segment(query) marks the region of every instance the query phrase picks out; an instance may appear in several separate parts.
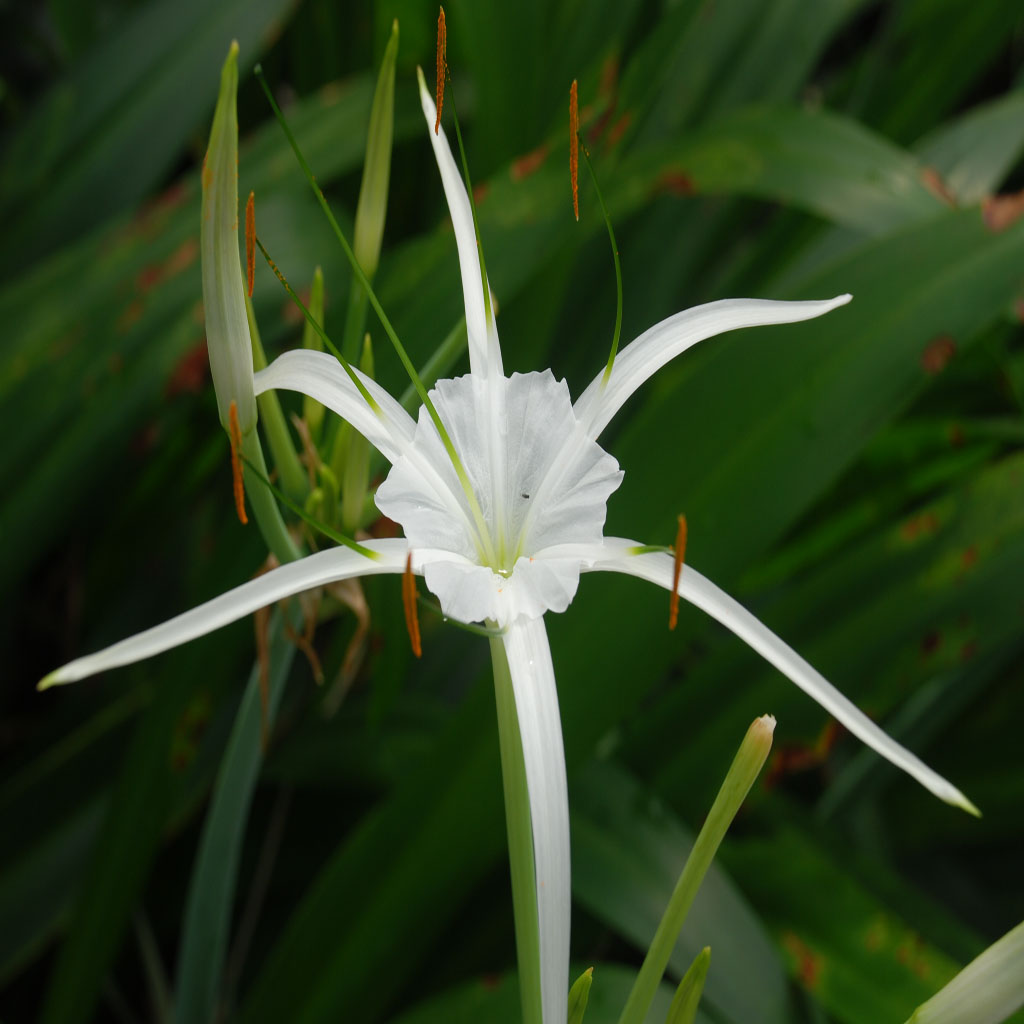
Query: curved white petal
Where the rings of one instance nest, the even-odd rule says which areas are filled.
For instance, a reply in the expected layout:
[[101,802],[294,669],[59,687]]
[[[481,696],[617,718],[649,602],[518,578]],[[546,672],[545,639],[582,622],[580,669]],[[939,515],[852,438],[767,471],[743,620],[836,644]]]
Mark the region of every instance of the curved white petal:
[[543,619],[523,620],[514,623],[503,637],[514,692],[528,788],[533,834],[540,948],[543,1024],[565,1024],[567,1003],[571,901],[569,822],[565,761],[555,678]]
[[379,407],[380,413],[371,408],[335,357],[325,352],[300,349],[283,352],[268,366],[255,375],[256,395],[272,389],[293,390],[312,397],[350,423],[392,463],[411,445],[416,423],[388,392],[358,369],[353,369]]
[[[338,547],[316,553],[268,572],[160,625],[151,628],[93,654],[79,658],[49,674],[40,684],[40,688],[73,682],[104,670],[140,661],[204,635],[277,601],[309,589],[355,576],[404,572],[409,545],[402,539],[367,541],[365,546],[377,552],[379,558],[369,558],[348,548]],[[425,564],[447,554],[416,550],[413,554],[413,570],[421,573]]]
[[712,336],[740,328],[796,322],[818,317],[850,301],[851,296],[847,294],[825,301],[801,301],[793,302],[752,299],[727,299],[704,304],[675,314],[649,329],[622,350],[617,356],[607,385],[603,385],[603,370],[576,401],[575,411],[590,437],[598,437],[615,413],[646,380],[673,358],[695,344]]
[[[440,446],[436,457],[424,458],[423,453],[413,442],[418,428],[413,420],[389,393],[359,370],[354,370],[378,406],[379,411],[372,409],[335,358],[327,353],[310,350],[293,350],[283,353],[255,377],[257,395],[271,389],[293,390],[312,397],[348,421],[393,464],[402,460],[406,467],[404,481],[408,487],[438,510],[441,520],[452,530],[465,532],[470,530],[461,491],[447,455]],[[414,542],[420,547],[446,546],[431,539]]]
[[[815,700],[852,733],[892,763],[906,772],[943,801],[977,814],[977,809],[958,789],[885,733],[809,664],[740,604],[691,567],[684,565],[679,587],[679,595],[703,610],[728,628]],[[601,545],[591,546],[588,557],[581,546],[574,546],[577,556],[584,560],[583,570],[608,570],[634,575],[671,590],[674,566],[672,557],[665,553],[632,554],[637,542],[609,538]]]
[[1014,1012],[1024,1005],[1024,923],[1018,925],[989,947],[964,968],[938,992],[916,1010],[905,1024],[998,1024],[1009,1019]]
[[487,322],[476,236],[469,198],[443,129],[435,134],[436,106],[427,89],[421,69],[417,69],[421,104],[428,126],[430,140],[439,169],[453,225],[457,245],[464,296],[471,372],[485,378],[493,374],[500,377],[503,373],[500,350],[494,321]]

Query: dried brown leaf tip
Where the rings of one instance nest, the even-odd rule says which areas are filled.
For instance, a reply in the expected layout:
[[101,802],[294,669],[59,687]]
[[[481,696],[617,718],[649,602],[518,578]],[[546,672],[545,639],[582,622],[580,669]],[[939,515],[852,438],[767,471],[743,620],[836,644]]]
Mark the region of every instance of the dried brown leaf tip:
[[254,287],[255,247],[254,191],[251,191],[246,204],[245,226],[246,260],[248,296],[252,298]]
[[674,564],[672,589],[670,597],[670,611],[669,626],[670,630],[675,630],[678,618],[679,594],[679,583],[684,562],[687,539],[687,524],[686,517],[680,513],[678,517],[677,535],[674,547]]
[[248,522],[244,502],[244,489],[240,456],[242,441],[236,402],[232,399],[229,409],[229,429],[234,497],[237,515],[243,525]]
[[442,113],[446,77],[447,73],[446,52],[446,25],[444,8],[440,6],[439,11],[437,31],[436,80],[436,116],[434,130],[436,135],[438,134]]
[[569,125],[570,144],[569,159],[574,215],[577,222],[579,218],[578,207],[578,150],[579,140],[578,83],[574,78],[570,88]]
[[406,566],[402,581],[402,590],[403,604],[407,628],[413,652],[417,658],[421,657],[422,651],[417,609],[417,590],[411,562],[411,550],[407,556]]

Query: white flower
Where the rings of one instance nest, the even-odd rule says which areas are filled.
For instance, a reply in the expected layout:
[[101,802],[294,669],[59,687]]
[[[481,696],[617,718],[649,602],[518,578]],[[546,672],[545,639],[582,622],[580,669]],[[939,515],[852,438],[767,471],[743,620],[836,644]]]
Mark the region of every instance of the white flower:
[[[466,307],[470,374],[438,383],[430,395],[459,459],[457,467],[425,408],[414,422],[388,393],[366,376],[358,375],[373,401],[368,403],[340,364],[325,352],[289,351],[256,375],[256,392],[282,387],[307,394],[351,422],[393,465],[376,495],[380,510],[402,525],[407,538],[365,542],[375,559],[344,548],[322,551],[268,573],[170,621],[54,671],[41,685],[65,683],[164,651],[299,591],[355,576],[404,572],[407,556],[447,615],[466,621],[489,621],[500,625],[515,694],[530,799],[538,899],[544,1019],[548,1024],[565,1019],[569,945],[570,879],[567,789],[556,687],[543,614],[567,609],[583,572],[605,570],[639,576],[671,591],[674,572],[673,556],[630,540],[603,536],[606,501],[623,479],[616,461],[599,446],[597,438],[621,406],[661,366],[700,340],[737,328],[799,321],[819,316],[849,301],[848,295],[821,302],[722,300],[681,312],[652,327],[619,354],[607,380],[603,371],[573,404],[566,384],[547,371],[504,377],[495,321],[486,302],[469,200],[444,134],[434,135],[435,108],[420,78],[421,100],[454,225]],[[678,594],[719,620],[826,708],[849,730],[946,802],[973,809],[958,790],[885,734],[798,655],[740,605],[688,565],[682,569]]]

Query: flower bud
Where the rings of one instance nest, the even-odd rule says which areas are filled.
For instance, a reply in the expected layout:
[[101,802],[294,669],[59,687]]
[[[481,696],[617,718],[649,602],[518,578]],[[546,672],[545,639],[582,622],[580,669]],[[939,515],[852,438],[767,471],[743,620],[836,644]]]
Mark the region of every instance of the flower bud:
[[238,79],[238,43],[233,41],[223,66],[219,93],[202,174],[201,248],[203,296],[209,357],[221,423],[227,431],[230,425],[230,406],[235,403],[239,429],[244,437],[254,429],[257,417],[250,338],[246,315],[244,287],[238,243],[237,124],[236,103]]

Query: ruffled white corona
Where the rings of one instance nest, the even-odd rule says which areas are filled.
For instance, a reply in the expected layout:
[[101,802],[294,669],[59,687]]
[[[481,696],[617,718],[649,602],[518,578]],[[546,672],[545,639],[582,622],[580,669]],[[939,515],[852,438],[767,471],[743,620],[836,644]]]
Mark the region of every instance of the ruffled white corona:
[[[848,294],[817,302],[782,302],[754,299],[723,300],[681,312],[650,328],[619,354],[609,377],[602,371],[573,405],[565,383],[548,372],[504,375],[495,321],[488,313],[469,200],[444,135],[434,133],[435,109],[420,77],[421,100],[453,222],[465,298],[470,374],[438,383],[430,395],[465,472],[461,478],[425,409],[415,422],[389,394],[364,375],[359,377],[375,403],[371,407],[331,355],[313,351],[289,351],[255,376],[256,393],[277,388],[303,392],[352,423],[393,465],[375,497],[380,510],[403,526],[406,540],[367,541],[372,560],[344,548],[324,551],[270,572],[168,622],[56,670],[41,685],[55,685],[157,654],[289,595],[356,575],[404,572],[407,555],[448,616],[464,620],[500,623],[516,701],[530,801],[538,901],[544,1024],[565,1024],[568,975],[570,889],[567,791],[555,679],[542,615],[567,609],[583,571],[605,570],[634,575],[671,591],[674,559],[627,539],[603,537],[606,503],[624,475],[596,441],[617,410],[659,368],[694,344],[726,330],[815,319],[849,301]],[[678,594],[720,621],[831,712],[844,726],[943,800],[973,810],[961,792],[884,733],[797,654],[729,596],[687,564],[678,582]]]
[[[461,459],[480,508],[482,521],[478,524],[432,420],[422,408],[409,455],[400,456],[375,496],[380,511],[401,525],[412,547],[451,552],[453,561],[436,560],[425,568],[425,584],[438,598],[445,614],[463,621],[491,620],[506,628],[521,617],[538,618],[547,611],[565,611],[575,594],[582,565],[579,559],[551,553],[553,549],[572,543],[597,543],[601,540],[608,496],[620,485],[623,475],[614,459],[587,437],[574,412],[566,383],[546,371],[488,381],[472,375],[441,381],[430,396]],[[563,466],[561,457],[566,448],[574,452],[571,464]],[[426,464],[435,471],[429,478],[420,470]]]

